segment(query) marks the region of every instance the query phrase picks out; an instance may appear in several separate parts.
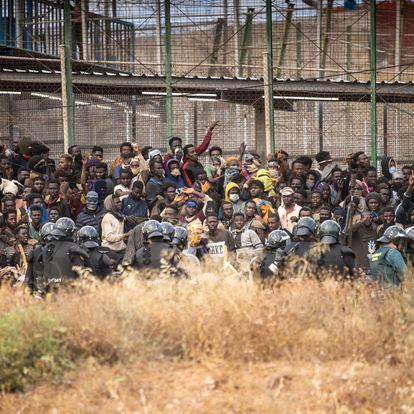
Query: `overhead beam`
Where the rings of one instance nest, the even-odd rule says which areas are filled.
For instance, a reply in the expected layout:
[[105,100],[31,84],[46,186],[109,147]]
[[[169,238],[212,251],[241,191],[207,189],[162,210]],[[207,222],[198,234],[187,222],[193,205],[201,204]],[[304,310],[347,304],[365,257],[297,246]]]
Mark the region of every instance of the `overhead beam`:
[[[165,92],[165,78],[161,76],[144,76],[109,74],[87,74],[73,73],[72,80],[74,88],[82,93],[135,95],[146,91]],[[337,98],[341,101],[353,101],[370,102],[370,83],[321,81],[304,80],[286,81],[274,79],[273,84],[274,96],[323,97]],[[219,95],[239,95],[239,101],[246,101],[255,97],[263,95],[263,80],[259,79],[178,77],[172,76],[172,92],[188,93],[215,92]],[[0,90],[4,91],[43,92],[60,92],[60,72],[28,72],[4,71],[0,70]],[[381,101],[394,102],[414,102],[414,83],[377,83],[377,96]]]

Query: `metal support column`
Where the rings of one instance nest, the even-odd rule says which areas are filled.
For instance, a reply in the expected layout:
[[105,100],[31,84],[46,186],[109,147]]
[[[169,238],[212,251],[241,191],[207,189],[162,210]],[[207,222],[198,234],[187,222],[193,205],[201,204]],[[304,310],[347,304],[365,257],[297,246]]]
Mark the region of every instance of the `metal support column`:
[[70,0],[64,0],[64,31],[63,35],[64,43],[60,48],[61,56],[61,72],[62,94],[62,110],[63,120],[64,142],[64,151],[67,152],[69,147],[73,145],[74,139],[74,122],[73,100],[72,77],[72,60],[71,23]]
[[377,63],[376,54],[376,0],[370,0],[370,78],[371,100],[370,116],[371,130],[371,162],[374,167],[377,167],[377,108],[376,85],[376,67]]
[[157,50],[157,56],[158,72],[161,76],[163,73],[163,66],[162,57],[163,53],[162,46],[162,19],[161,2],[162,1],[158,0],[156,2],[156,34],[157,42],[156,46]]
[[88,0],[81,0],[81,22],[82,44],[82,59],[84,60],[88,60],[89,58],[88,47],[88,29],[87,16]]
[[265,109],[266,121],[266,148],[271,154],[275,154],[275,142],[274,119],[273,94],[273,45],[272,22],[272,0],[266,0],[266,35],[267,51],[265,55],[266,59],[266,64],[264,68]]
[[25,47],[24,46],[24,37],[25,17],[25,5],[23,0],[16,0],[16,47],[21,48]]
[[388,106],[385,102],[383,105],[383,156],[387,156],[388,154]]
[[246,61],[246,56],[248,55],[249,47],[251,46],[252,30],[252,24],[254,13],[254,8],[249,8],[247,11],[245,21],[243,32],[242,43],[240,50],[238,62],[239,68],[239,76],[243,76],[243,66]]
[[297,22],[296,27],[296,65],[297,67],[296,76],[298,80],[302,78],[302,33],[301,22]]
[[214,38],[213,45],[213,49],[210,58],[210,63],[211,65],[208,71],[208,76],[212,76],[215,74],[216,68],[215,64],[217,64],[218,60],[218,54],[220,47],[220,43],[222,35],[224,23],[224,19],[220,18],[217,21]]
[[[240,26],[239,5],[239,0],[233,0],[233,14],[234,26],[233,30],[234,48],[234,52],[235,62],[238,62],[239,56],[239,36]],[[235,77],[239,75],[238,71],[238,67],[236,67],[235,73]]]
[[293,3],[288,3],[288,8],[286,14],[286,18],[284,28],[282,43],[279,58],[276,76],[278,78],[281,76],[282,72],[282,67],[284,62],[287,45],[291,23],[293,13],[294,5]]
[[332,18],[332,14],[333,0],[328,0],[326,12],[325,28],[323,36],[321,56],[321,70],[319,75],[321,79],[322,78],[323,78],[325,74],[326,59],[328,51],[329,39],[330,34],[331,30]]
[[350,80],[350,73],[352,66],[352,27],[347,25],[346,30],[346,34],[347,32],[346,39],[346,50],[345,54],[346,74],[346,80]]
[[166,90],[166,119],[167,123],[166,132],[167,140],[172,137],[173,133],[173,112],[172,89],[172,84],[171,61],[171,28],[170,5],[170,0],[164,0],[165,28],[165,68]]
[[401,27],[402,23],[401,18],[401,4],[402,0],[395,0],[396,10],[395,33],[395,73],[396,75],[395,80],[398,81],[400,80],[400,76],[401,54]]

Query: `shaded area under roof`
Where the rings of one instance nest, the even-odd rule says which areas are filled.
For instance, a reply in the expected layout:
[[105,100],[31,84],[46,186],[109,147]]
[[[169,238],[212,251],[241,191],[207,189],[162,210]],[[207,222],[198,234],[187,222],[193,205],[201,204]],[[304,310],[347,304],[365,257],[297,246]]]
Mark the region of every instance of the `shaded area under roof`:
[[[73,85],[75,93],[138,95],[145,93],[160,93],[165,92],[165,78],[161,76],[138,75],[124,72],[98,71],[93,68],[93,72],[89,71],[76,70],[74,64]],[[237,103],[254,105],[261,104],[263,92],[263,80],[254,78],[198,77],[187,76],[183,77],[173,76],[173,92],[185,95],[190,94],[215,93],[219,99]],[[370,82],[356,82],[329,80],[288,80],[274,79],[274,97],[294,101],[295,97],[324,98],[333,98],[340,101],[350,101],[366,102],[370,100]],[[0,91],[7,91],[59,93],[61,85],[60,70],[5,68],[0,57]],[[377,87],[378,102],[414,102],[414,83],[388,82],[380,82]]]

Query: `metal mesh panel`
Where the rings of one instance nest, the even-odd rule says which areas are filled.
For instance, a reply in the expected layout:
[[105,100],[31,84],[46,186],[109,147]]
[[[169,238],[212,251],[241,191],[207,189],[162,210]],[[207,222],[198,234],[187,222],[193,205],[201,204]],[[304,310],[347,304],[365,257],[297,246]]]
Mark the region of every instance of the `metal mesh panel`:
[[[155,0],[79,1],[74,2],[72,10],[73,32],[73,51],[75,72],[100,73],[108,82],[92,90],[74,85],[75,142],[87,150],[96,144],[103,145],[107,159],[117,156],[119,144],[124,141],[135,141],[164,149],[167,141],[165,95],[164,77],[156,78],[159,86],[154,94],[146,88],[132,92],[126,88],[114,88],[106,71],[120,69],[138,74],[164,74],[165,21],[164,2]],[[329,78],[335,80],[365,81],[369,79],[369,12],[365,2],[357,1],[355,10],[345,10],[343,1],[313,1],[288,3],[278,0],[272,2],[274,75],[280,79],[319,79],[318,84]],[[263,53],[266,49],[265,30],[265,2],[261,0],[221,0],[171,1],[172,65],[174,75],[263,77]],[[286,149],[292,156],[317,153],[322,147],[339,159],[356,150],[370,151],[370,125],[369,84],[364,86],[364,94],[352,98],[345,82],[341,87],[343,94],[337,94],[334,86],[323,94],[325,100],[303,100],[299,89],[294,91],[295,99],[275,91],[275,146]],[[262,91],[248,95],[248,87],[230,92],[221,84],[189,93],[182,90],[174,80],[173,87],[173,134],[182,137],[185,143],[197,143],[202,139],[206,126],[216,119],[221,120],[221,127],[215,131],[213,142],[223,147],[226,154],[234,153],[242,141],[247,142],[250,149],[265,153],[264,136],[264,113]],[[0,47],[17,60],[2,58],[2,67],[56,71],[61,69],[57,54],[62,32],[62,8],[59,2],[38,0],[31,9],[17,7],[31,2],[4,0],[1,7],[0,24]],[[40,75],[30,83],[20,84],[16,72],[16,83],[0,93],[0,141],[6,143],[28,135],[51,146],[53,157],[63,151],[63,137],[60,87],[39,92]],[[396,51],[396,6],[390,2],[377,2],[378,80],[412,81],[414,18],[412,5],[404,3],[402,12],[401,49]],[[410,143],[413,105],[393,96],[387,106],[379,96],[377,109],[378,121],[378,153],[395,155],[399,160],[414,159]],[[213,92],[213,100],[193,99],[196,92],[206,95]]]

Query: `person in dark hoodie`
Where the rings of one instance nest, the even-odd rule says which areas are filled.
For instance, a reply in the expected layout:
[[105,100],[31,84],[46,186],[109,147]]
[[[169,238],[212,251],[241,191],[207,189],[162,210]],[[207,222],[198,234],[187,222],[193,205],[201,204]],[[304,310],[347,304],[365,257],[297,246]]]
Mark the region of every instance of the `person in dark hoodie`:
[[179,190],[185,186],[185,183],[183,178],[181,174],[179,161],[175,159],[172,158],[167,161],[166,166],[166,171],[165,182],[169,182],[174,184],[178,190]]

